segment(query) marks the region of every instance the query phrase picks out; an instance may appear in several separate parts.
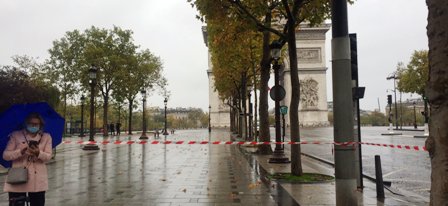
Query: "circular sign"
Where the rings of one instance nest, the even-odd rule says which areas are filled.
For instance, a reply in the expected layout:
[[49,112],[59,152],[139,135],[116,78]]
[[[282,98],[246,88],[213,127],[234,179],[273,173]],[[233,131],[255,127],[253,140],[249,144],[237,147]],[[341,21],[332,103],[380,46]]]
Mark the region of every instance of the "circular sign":
[[[272,100],[276,101],[280,101],[284,99],[286,94],[286,92],[284,88],[280,85],[275,85],[277,86],[273,86],[270,91],[270,96]],[[278,89],[278,93],[277,95],[277,91]]]

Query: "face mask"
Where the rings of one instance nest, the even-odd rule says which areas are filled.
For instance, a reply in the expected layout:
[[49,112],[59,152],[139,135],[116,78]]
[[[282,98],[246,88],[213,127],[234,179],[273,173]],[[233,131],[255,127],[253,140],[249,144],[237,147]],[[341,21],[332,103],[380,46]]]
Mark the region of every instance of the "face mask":
[[28,125],[26,129],[27,129],[27,131],[33,134],[38,132],[40,129],[39,127],[35,127],[31,126]]

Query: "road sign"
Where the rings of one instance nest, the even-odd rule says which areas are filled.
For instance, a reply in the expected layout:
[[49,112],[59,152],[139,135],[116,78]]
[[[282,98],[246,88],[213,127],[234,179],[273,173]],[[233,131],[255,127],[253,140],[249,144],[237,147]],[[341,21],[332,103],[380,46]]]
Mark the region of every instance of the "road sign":
[[[272,100],[276,101],[280,101],[284,99],[286,94],[286,92],[284,88],[280,85],[275,85],[277,86],[273,86],[270,91],[270,96]],[[276,94],[276,90],[278,89],[279,90],[279,94]]]
[[288,107],[286,106],[281,106],[280,109],[281,114],[286,115],[288,111]]

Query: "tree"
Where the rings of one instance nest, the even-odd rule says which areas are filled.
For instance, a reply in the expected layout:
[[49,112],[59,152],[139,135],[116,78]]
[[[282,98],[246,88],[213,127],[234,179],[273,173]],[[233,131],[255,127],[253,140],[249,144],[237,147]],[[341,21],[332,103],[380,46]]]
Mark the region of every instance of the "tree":
[[429,115],[427,98],[425,94],[425,89],[428,77],[429,68],[428,59],[428,50],[420,50],[413,53],[410,61],[406,67],[404,67],[403,63],[398,63],[397,69],[399,81],[398,84],[398,88],[400,91],[420,94],[424,100],[425,110],[424,114],[425,118],[425,135],[428,131]]
[[135,99],[141,90],[147,90],[147,93],[150,93],[150,90],[157,86],[163,90],[166,88],[166,79],[162,75],[163,66],[160,58],[154,55],[148,50],[142,50],[144,51],[129,55],[128,58],[124,59],[125,62],[123,67],[118,70],[116,80],[113,86],[113,91],[112,95],[117,99],[126,99],[128,104],[128,133],[132,135],[132,117],[134,107]]
[[83,50],[84,44],[84,38],[78,30],[74,30],[65,34],[65,36],[58,40],[53,41],[53,46],[48,50],[50,55],[49,61],[47,60],[44,72],[46,76],[50,81],[52,85],[56,86],[61,92],[62,97],[63,101],[63,106],[62,113],[64,118],[66,118],[67,108],[67,100],[72,98],[79,90],[79,83],[80,71],[78,68],[78,63],[77,61],[80,57]]
[[26,72],[16,67],[12,66],[2,66],[0,69],[0,113],[11,106],[15,104],[20,104],[38,102],[47,102],[53,107],[58,106],[59,102],[59,92],[56,88],[37,80],[33,80]]
[[426,0],[427,5],[429,10],[427,32],[429,43],[428,64],[429,62],[429,81],[427,82],[426,93],[430,103],[431,115],[429,134],[426,144],[431,160],[431,184],[430,205],[445,205],[448,201],[448,132],[448,91],[447,87],[448,79],[448,60],[447,56],[448,50],[448,23],[448,4],[443,0]]
[[114,26],[114,28],[110,30],[97,28],[92,26],[90,29],[85,30],[85,34],[86,42],[83,54],[84,55],[83,59],[90,64],[83,64],[86,65],[94,64],[98,68],[97,83],[100,93],[103,98],[103,135],[108,137],[108,111],[109,99],[112,92],[112,88],[115,86],[123,86],[118,83],[117,79],[120,69],[125,69],[127,65],[127,58],[131,57],[134,54],[137,47],[133,42],[131,30],[122,30],[121,28]]
[[409,63],[405,67],[402,62],[398,63],[397,67],[398,79],[398,87],[397,85],[398,90],[402,92],[415,93],[420,95],[423,97],[425,94],[425,89],[427,82],[429,70],[428,55],[428,50],[415,50],[412,55]]
[[[53,42],[53,48],[49,50],[51,56],[48,65],[48,72],[54,84],[63,91],[64,98],[64,102],[79,90],[79,86],[82,86],[82,90],[89,91],[89,85],[88,70],[94,65],[98,69],[97,76],[97,86],[99,89],[98,94],[101,95],[103,104],[103,136],[108,136],[108,112],[112,94],[114,90],[131,89],[124,95],[118,95],[114,96],[115,100],[121,105],[125,99],[132,99],[129,105],[130,119],[132,116],[133,100],[143,86],[147,86],[148,81],[142,80],[145,85],[140,85],[141,83],[136,83],[140,87],[136,89],[133,82],[143,78],[139,76],[134,79],[127,74],[148,75],[158,75],[154,73],[145,73],[145,69],[140,69],[145,66],[145,56],[148,52],[137,54],[136,50],[138,46],[134,44],[131,30],[124,30],[116,26],[112,29],[102,29],[93,26],[82,33],[76,30],[66,33],[64,37]],[[115,94],[121,94],[119,90]]]
[[[287,1],[289,0],[274,1],[270,2],[264,9],[269,8],[269,13],[274,11],[273,16],[275,26],[266,24],[266,20],[270,20],[271,14],[267,14],[265,20],[264,25],[261,19],[256,17],[260,7],[254,6],[253,1],[227,0],[238,8],[240,12],[247,16],[247,19],[251,21],[262,31],[266,32],[268,31],[278,36],[280,42],[284,43],[288,43],[288,50],[290,67],[291,81],[291,91],[290,114],[291,129],[290,127],[291,141],[300,142],[300,135],[298,113],[300,94],[300,87],[298,73],[296,35],[296,29],[301,22],[309,22],[312,26],[320,23],[329,18],[331,4],[331,0],[313,0],[307,1],[301,0]],[[291,173],[295,175],[302,175],[303,172],[301,164],[301,153],[299,144],[291,145]],[[264,58],[264,64],[267,64],[268,58]],[[264,1],[257,1],[260,4],[267,3]],[[261,123],[261,126],[267,126]],[[262,112],[260,109],[260,116]],[[263,71],[263,62],[262,69]]]
[[[247,35],[239,35],[240,38],[252,39],[251,45],[247,45],[241,48],[247,48],[252,49],[248,56],[244,56],[241,58],[251,58],[251,63],[254,80],[253,85],[259,86],[256,81],[258,75],[260,75],[260,86],[257,88],[260,89],[259,111],[260,119],[260,141],[270,141],[268,105],[268,83],[270,76],[270,60],[269,49],[270,33],[267,31],[257,39]],[[257,27],[251,22],[244,19],[239,11],[228,1],[192,0],[188,0],[193,7],[195,5],[200,14],[199,19],[207,22],[207,31],[212,30],[214,26],[223,28],[214,33],[218,35],[226,35],[231,36],[230,31],[237,32],[241,34],[241,30],[246,31],[251,31],[256,33]],[[228,80],[223,80],[224,84],[227,88],[225,93],[219,90],[220,96],[227,98],[228,105],[232,107],[231,114],[231,127],[233,132],[235,123],[235,116],[239,115],[238,100],[242,95],[240,85],[242,78],[236,77],[229,78],[226,74],[222,76],[215,76],[215,80],[218,81],[223,77]],[[267,27],[271,25],[271,10],[268,6],[267,2],[256,1],[252,4],[258,7],[256,16],[261,19],[265,14],[264,23]],[[259,150],[260,154],[268,154],[272,153],[272,148],[268,145],[260,145]],[[237,65],[237,71],[231,68],[225,73],[230,74],[242,74],[239,69],[247,67],[247,63],[244,65]],[[228,30],[227,25],[234,26],[239,25],[237,30],[233,29]],[[230,46],[241,45],[243,42],[234,41],[234,44],[227,44]],[[220,39],[214,38],[213,35],[208,35],[208,42],[213,42],[213,39]],[[220,66],[213,64],[213,69],[215,74],[215,68]],[[226,60],[234,61],[236,56],[232,58]],[[259,68],[261,74],[257,74],[258,70],[254,68]],[[209,49],[213,49],[213,45],[209,45]],[[237,50],[231,54],[238,54]],[[233,24],[226,24],[230,21]]]

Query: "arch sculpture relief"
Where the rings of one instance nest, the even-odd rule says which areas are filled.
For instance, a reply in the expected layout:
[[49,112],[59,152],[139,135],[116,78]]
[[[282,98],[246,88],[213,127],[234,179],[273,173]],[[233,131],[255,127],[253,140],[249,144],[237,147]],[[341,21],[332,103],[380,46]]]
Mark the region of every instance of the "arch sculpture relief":
[[319,87],[318,89],[318,82],[312,78],[307,78],[300,80],[300,100],[303,109],[317,109],[319,97],[318,94]]

